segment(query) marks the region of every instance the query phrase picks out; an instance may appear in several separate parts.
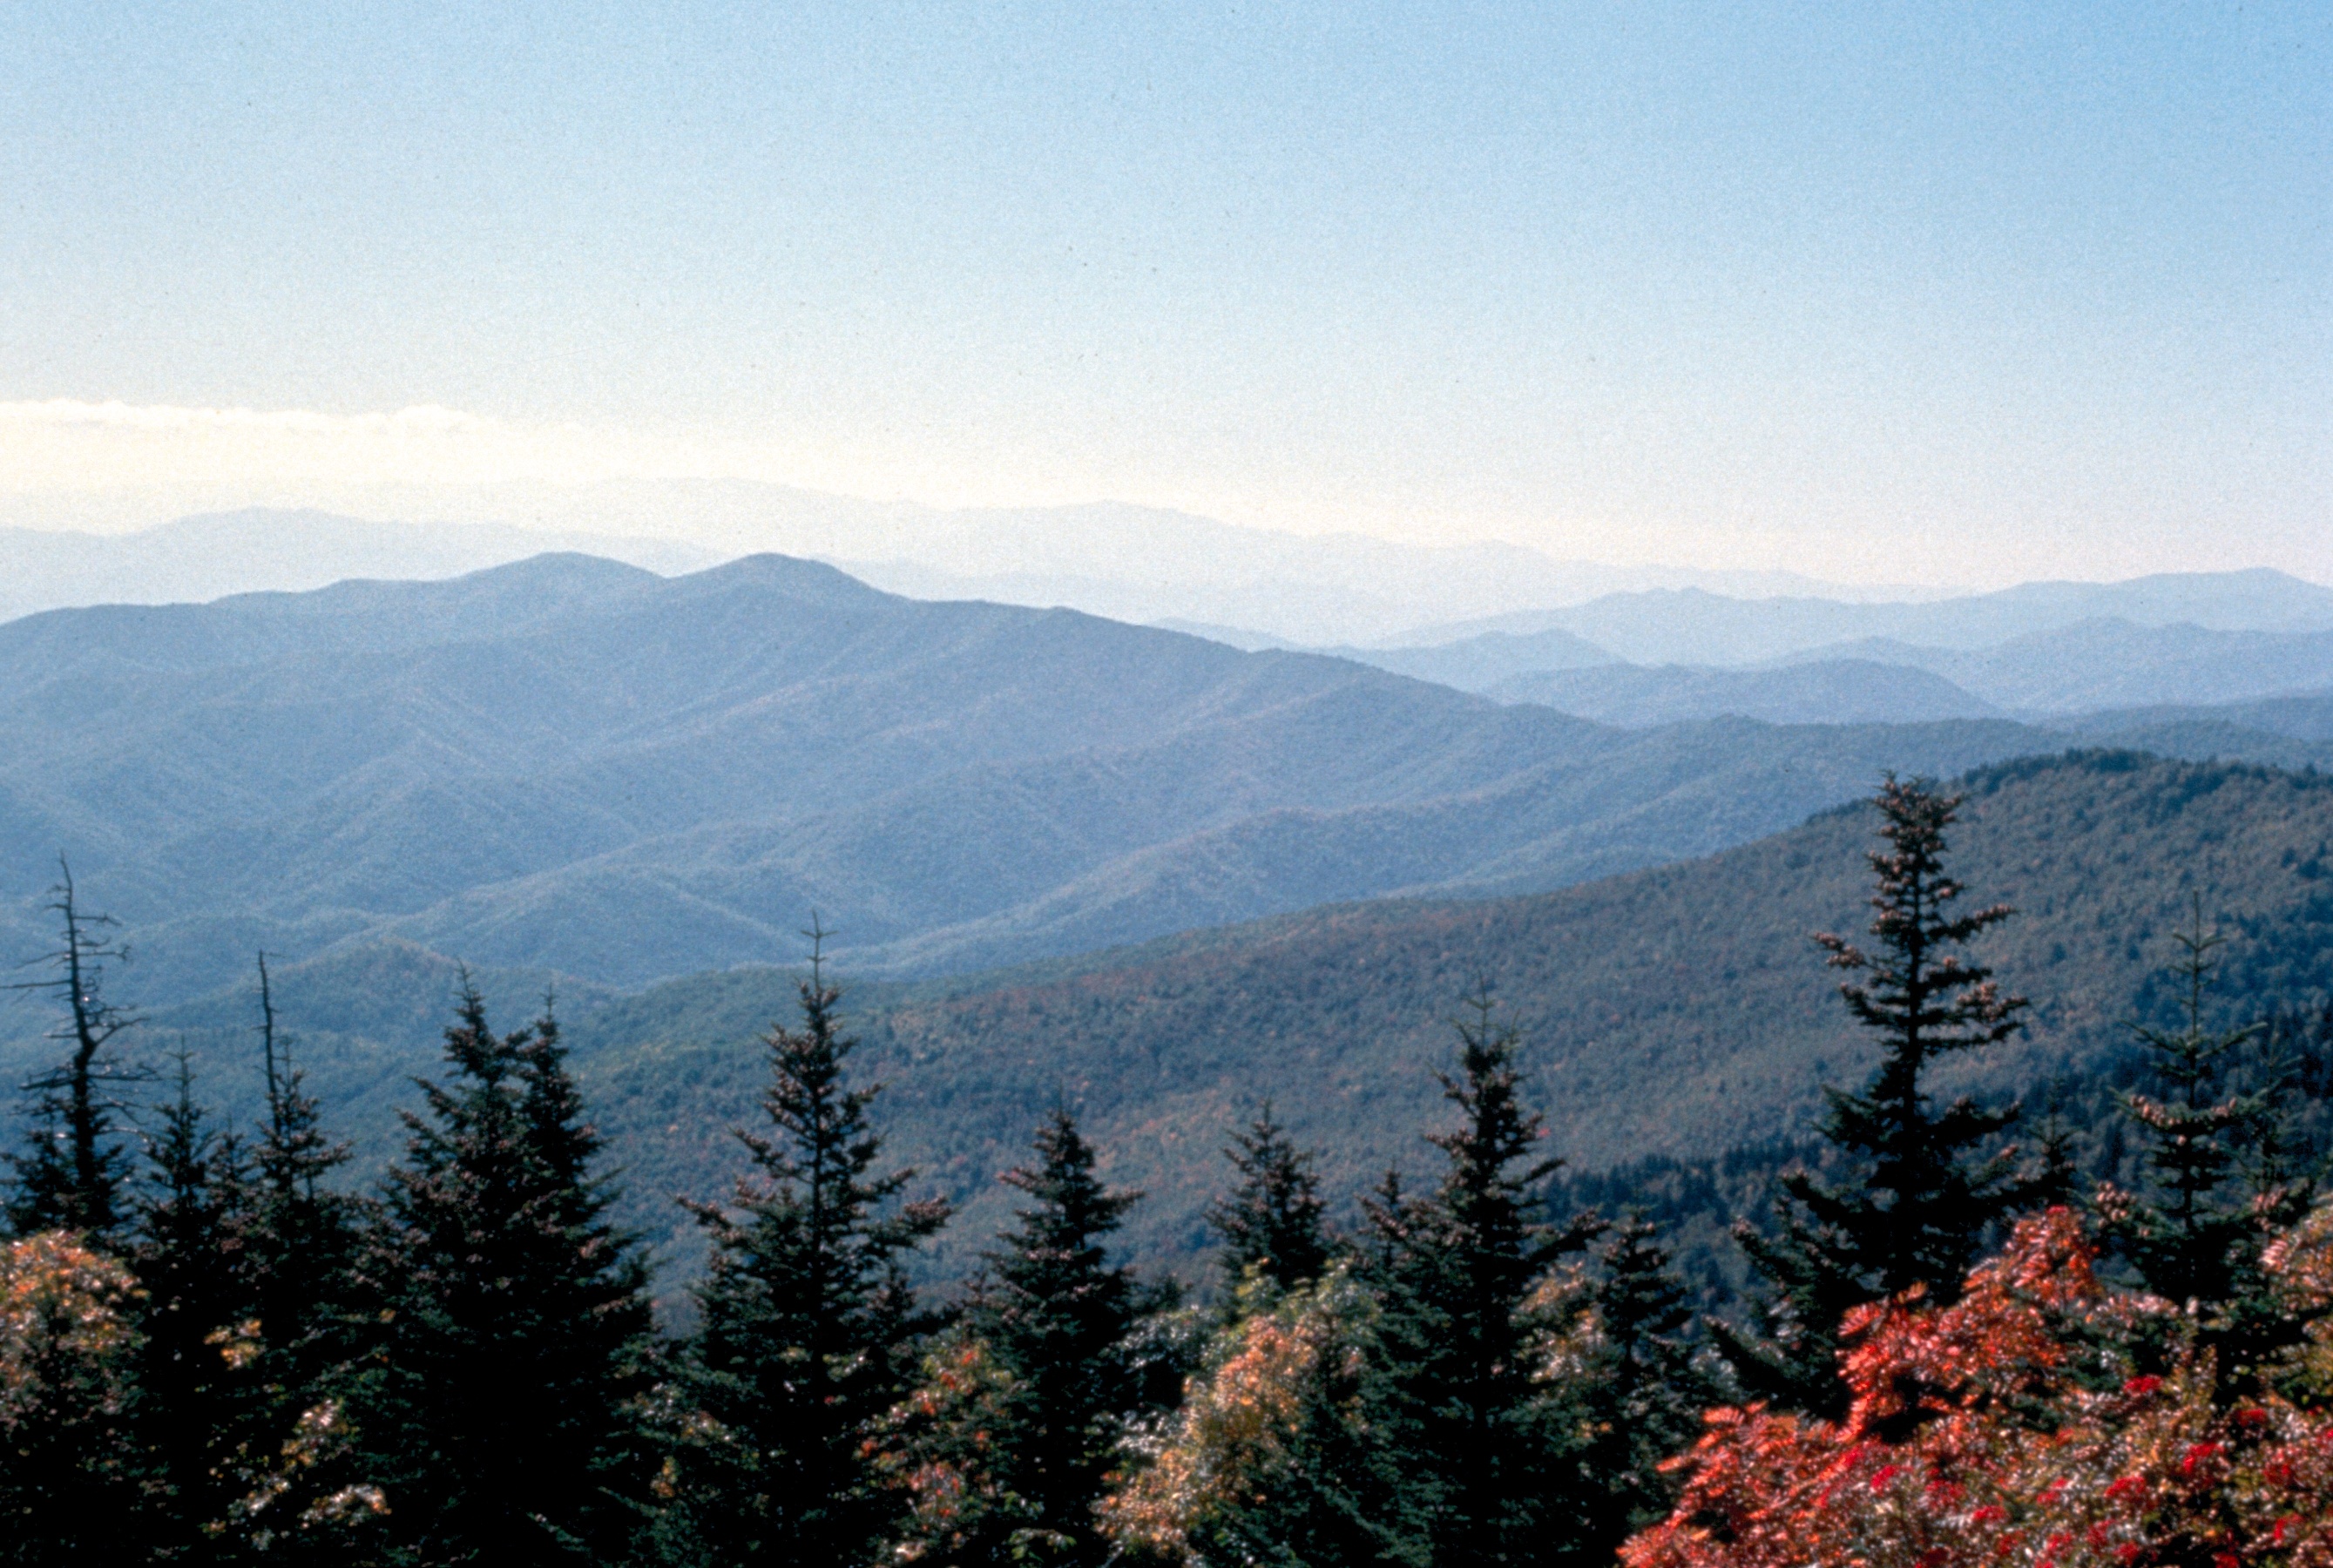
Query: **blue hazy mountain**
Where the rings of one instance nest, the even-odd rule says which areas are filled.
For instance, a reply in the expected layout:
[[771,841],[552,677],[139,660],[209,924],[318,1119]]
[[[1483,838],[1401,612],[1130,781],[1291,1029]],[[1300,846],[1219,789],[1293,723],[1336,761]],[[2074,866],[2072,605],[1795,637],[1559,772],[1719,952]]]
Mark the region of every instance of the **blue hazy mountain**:
[[1781,724],[1918,723],[1947,719],[2002,717],[1999,708],[1922,668],[1859,659],[1807,661],[1775,669],[1752,670],[1614,663],[1512,675],[1483,688],[1486,694],[1503,701],[1537,703],[1571,715],[1618,726],[1637,727],[1733,716]]
[[1755,666],[1800,657],[1863,657],[1853,645],[1875,640],[1933,649],[1977,650],[2090,621],[2118,620],[2137,627],[2192,626],[2207,631],[2302,632],[2333,630],[2333,591],[2266,568],[2227,572],[2166,574],[2109,583],[2036,582],[1994,592],[1920,601],[1863,601],[1804,596],[1737,597],[1692,587],[1608,594],[1580,604],[1504,615],[1416,631],[1380,647],[1447,649],[1474,638],[1562,631],[1607,651],[1616,659],[1646,665]]
[[[362,582],[183,605],[58,611],[0,626],[0,943],[21,954],[41,949],[40,895],[68,852],[88,898],[138,934],[131,996],[159,1003],[226,984],[261,947],[291,960],[399,939],[468,962],[622,986],[707,967],[789,959],[814,910],[859,974],[933,975],[1066,954],[1328,902],[1397,894],[1522,892],[1711,851],[1772,832],[1864,791],[1883,768],[1942,774],[2068,744],[2068,736],[1993,718],[1895,725],[1781,726],[1729,718],[1622,730],[1314,654],[1256,651],[1062,611],[903,599],[805,561],[763,555],[674,579],[587,556],[562,554],[437,582]],[[2183,725],[2191,750],[2299,765],[2324,748],[2234,724]]]

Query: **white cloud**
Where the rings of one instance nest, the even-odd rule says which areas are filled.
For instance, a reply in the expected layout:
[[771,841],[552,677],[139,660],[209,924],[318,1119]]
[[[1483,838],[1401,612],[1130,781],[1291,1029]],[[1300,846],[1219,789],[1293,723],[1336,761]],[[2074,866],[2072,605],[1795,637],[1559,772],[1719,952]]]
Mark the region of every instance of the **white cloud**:
[[612,478],[744,476],[769,467],[770,456],[579,424],[514,421],[434,405],[343,415],[304,409],[190,407],[61,399],[0,402],[0,491],[65,491],[168,485],[300,482],[470,484],[526,479],[579,483]]

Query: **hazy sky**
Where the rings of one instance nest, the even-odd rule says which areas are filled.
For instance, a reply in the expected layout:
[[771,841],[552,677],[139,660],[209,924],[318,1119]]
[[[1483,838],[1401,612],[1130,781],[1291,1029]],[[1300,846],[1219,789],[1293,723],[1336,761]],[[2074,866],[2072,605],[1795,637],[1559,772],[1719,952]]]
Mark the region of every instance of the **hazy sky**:
[[1503,536],[1573,554],[1966,582],[2268,563],[2333,581],[2333,7],[2309,6],[1003,5],[97,5],[12,1],[0,8],[0,492],[199,482],[265,493],[340,480],[727,473],[949,505],[1121,497],[1309,530],[1341,524],[1415,538]]

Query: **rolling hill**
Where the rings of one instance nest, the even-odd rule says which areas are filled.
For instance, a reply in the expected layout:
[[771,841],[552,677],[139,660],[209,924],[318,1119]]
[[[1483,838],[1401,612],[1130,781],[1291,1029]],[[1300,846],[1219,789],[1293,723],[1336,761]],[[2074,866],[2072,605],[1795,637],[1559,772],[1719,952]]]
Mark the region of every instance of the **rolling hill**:
[[[1116,1179],[1149,1190],[1129,1237],[1148,1256],[1174,1260],[1195,1246],[1224,1130],[1267,1095],[1311,1143],[1340,1202],[1395,1161],[1419,1167],[1453,1011],[1470,986],[1485,980],[1527,1041],[1535,1093],[1551,1111],[1557,1150],[1591,1172],[1658,1152],[1689,1157],[1804,1130],[1821,1080],[1854,1080],[1867,1061],[1807,933],[1861,927],[1871,814],[1851,806],[1713,856],[1530,897],[1463,902],[1395,900],[1333,908],[985,976],[854,988],[850,1005],[899,1150],[967,1208],[946,1255],[960,1263],[1003,1212],[993,1177],[1014,1160],[1033,1118],[1059,1094],[1080,1111]],[[2229,990],[2242,1004],[2321,999],[2333,981],[2333,778],[2093,751],[2001,765],[1974,774],[1955,861],[1977,899],[2006,899],[2021,911],[1984,947],[2007,986],[2036,1000],[2030,1036],[1960,1076],[1981,1089],[2029,1086],[2115,1050],[2126,1018],[2151,1014],[2166,933],[2193,891],[2239,936]],[[792,1010],[789,970],[748,968],[677,979],[629,996],[576,994],[566,1004],[578,1068],[629,1171],[635,1217],[686,1257],[689,1240],[664,1197],[714,1192],[734,1163],[724,1130],[747,1114],[763,1070],[754,1037]],[[284,972],[278,993],[341,1123],[380,1141],[405,1073],[424,1068],[455,977],[447,960],[410,948],[394,961],[333,957]],[[250,997],[242,991],[155,1017],[153,1036],[192,1044],[229,1097],[248,1097]],[[490,999],[511,1022],[533,1005],[541,976],[485,975]]]
[[2117,620],[2141,628],[2192,627],[2204,630],[2293,634],[2333,630],[2333,590],[2264,568],[2224,572],[2166,574],[2105,583],[2038,582],[1992,592],[1930,600],[1866,602],[1798,595],[1737,597],[1695,586],[1609,593],[1583,603],[1421,630],[1379,646],[1414,649],[1451,646],[1479,636],[1564,631],[1631,663],[1748,666],[1806,656],[1853,656],[1844,645],[1872,639],[1935,649],[1974,651],[2092,621]]
[[[366,582],[187,605],[56,611],[0,626],[0,949],[41,950],[40,897],[67,851],[90,900],[138,933],[137,999],[158,1006],[231,982],[260,947],[293,960],[402,939],[483,966],[543,970],[619,988],[710,967],[785,960],[814,909],[860,975],[923,976],[1059,955],[1335,901],[1397,894],[1526,891],[1713,851],[1772,832],[1862,791],[1882,768],[1944,773],[2064,745],[2067,737],[1992,719],[1896,726],[1778,726],[1730,718],[1627,732],[1311,654],[1257,652],[1062,611],[899,599],[820,564],[765,555],[676,579],[575,555],[543,557],[442,582]],[[2220,726],[2195,732],[2201,752],[2302,762],[2322,746]]]
[[1890,640],[1857,642],[1822,651],[1825,659],[1846,657],[1928,670],[2004,709],[2030,715],[2056,715],[2156,705],[2221,705],[2333,688],[2333,631],[2290,632],[2207,629],[2191,624],[2148,626],[2107,617],[2028,634],[1978,650],[1924,647]]
[[2002,717],[1997,708],[1940,677],[1919,669],[1858,659],[1833,659],[1756,670],[1615,664],[1512,675],[1482,689],[1502,701],[1535,703],[1602,723],[1637,727],[1733,716],[1778,724],[1901,723]]

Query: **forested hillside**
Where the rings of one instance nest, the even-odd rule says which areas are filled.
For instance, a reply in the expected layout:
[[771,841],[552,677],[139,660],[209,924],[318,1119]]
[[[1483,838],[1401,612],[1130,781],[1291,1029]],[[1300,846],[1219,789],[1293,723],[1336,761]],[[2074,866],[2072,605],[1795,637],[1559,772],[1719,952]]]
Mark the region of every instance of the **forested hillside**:
[[[441,583],[363,583],[188,605],[56,611],[0,625],[0,944],[25,951],[42,940],[37,902],[65,852],[91,897],[139,932],[139,962],[123,981],[149,1006],[194,998],[234,982],[260,947],[294,961],[402,938],[477,965],[550,969],[588,984],[629,986],[710,967],[787,961],[808,910],[820,909],[857,975],[929,976],[1099,948],[1329,902],[1399,893],[1529,891],[1713,851],[1771,832],[1865,790],[1883,767],[1940,774],[2064,745],[2066,737],[2001,721],[1785,726],[1728,719],[1624,732],[1315,655],[1257,652],[1063,611],[902,600],[811,563],[760,556],[679,579],[570,555],[541,558]],[[2290,764],[2312,758],[2322,745],[2220,726],[2158,744]]]
[[[1086,1118],[1116,1179],[1152,1191],[1134,1232],[1148,1248],[1191,1246],[1209,1178],[1202,1152],[1262,1098],[1272,1097],[1300,1140],[1323,1147],[1329,1189],[1349,1198],[1392,1162],[1412,1160],[1458,1001],[1478,979],[1492,982],[1550,1114],[1555,1150],[1590,1170],[1654,1151],[1692,1157],[1807,1129],[1821,1081],[1858,1077],[1867,1059],[1808,935],[1861,924],[1869,813],[1858,806],[1714,857],[1536,897],[1472,903],[1361,904],[1080,961],[1070,974],[965,982],[959,995],[929,999],[862,997],[856,1020],[891,1094],[902,1152],[977,1213],[1023,1125],[1059,1092]],[[2303,1001],[2333,987],[2333,779],[2098,754],[2013,764],[1975,774],[1958,840],[1959,868],[1978,899],[2007,900],[2021,911],[1983,946],[2008,986],[2035,999],[2031,1035],[1968,1071],[1983,1084],[2032,1084],[2121,1045],[2123,1020],[2149,1013],[2151,981],[2191,892],[2242,937],[2229,970],[2232,996]],[[579,1062],[651,1187],[683,1189],[754,1078],[746,1040],[786,1003],[782,975],[745,972],[680,981],[617,1003],[578,1024]]]
[[[1147,1256],[1189,1254],[1223,1131],[1269,1095],[1300,1138],[1323,1148],[1326,1188],[1343,1203],[1392,1162],[1414,1159],[1458,1001],[1479,979],[1492,982],[1550,1111],[1554,1148],[1588,1173],[1656,1152],[1691,1159],[1807,1130],[1819,1081],[1852,1079],[1865,1059],[1808,933],[1860,924],[1869,812],[1854,806],[1713,857],[1532,897],[1468,902],[1381,902],[1342,907],[1007,972],[910,986],[855,983],[844,965],[845,1012],[881,1078],[900,1153],[975,1217],[974,1236],[1005,1200],[993,1185],[1035,1117],[1060,1094],[1088,1121],[1113,1178],[1150,1190],[1128,1233]],[[2171,928],[2194,893],[2238,933],[2229,995],[2249,1005],[2322,996],[2333,971],[2333,781],[2262,769],[2099,753],[2007,764],[1974,774],[1958,844],[1973,897],[2007,899],[2021,911],[1985,942],[2007,985],[2035,999],[2031,1035],[1965,1071],[1980,1085],[2032,1084],[2120,1047],[2125,1019],[2149,1014]],[[792,1005],[791,967],[697,975],[620,998],[578,988],[563,1001],[578,1066],[626,1167],[637,1222],[692,1246],[667,1198],[707,1191],[759,1079],[756,1037]],[[451,962],[412,948],[279,971],[279,1001],[318,1084],[379,1150],[407,1073],[427,1059],[455,979]],[[157,1016],[158,1040],[182,1029],[223,1092],[249,1096],[248,990]],[[499,1011],[531,1009],[551,976],[485,971],[480,978]]]
[[[59,1023],[5,1169],[1,1496],[18,1562],[134,1551],[149,1560],[669,1563],[782,1561],[1231,1564],[1255,1560],[1714,1563],[1706,1519],[1733,1509],[1783,1566],[1953,1525],[1932,1481],[1892,1506],[1805,1505],[1825,1477],[1887,1498],[1908,1466],[2002,1499],[1964,1521],[1998,1561],[2027,1541],[2002,1519],[2073,1520],[2098,1540],[2333,1537],[2323,1393],[2333,1246],[2316,1198],[2329,1130],[2332,780],[2088,752],[1981,769],[1947,794],[1915,781],[1714,859],[1490,905],[1365,905],[946,986],[867,995],[855,1034],[830,972],[731,971],[514,1024],[509,992],[541,976],[448,976],[422,951],[260,976],[256,1027],[181,1009],[169,1073],[142,1073],[104,979],[123,957],[116,928],[59,884],[55,944],[31,986]],[[453,981],[447,1022],[392,1147],[352,1162],[325,1079],[363,1073],[338,1036],[293,1038],[290,1011],[387,1034],[418,1028],[432,978]],[[1762,1214],[1746,1293],[1695,1294],[1724,1220]],[[1664,1150],[1732,1178],[1699,1209],[1636,1184]],[[259,1058],[262,1092],[225,1105],[195,1053]],[[1707,1159],[1745,1139],[1814,1149],[1814,1172]],[[2017,1144],[2012,1092],[2052,1101]],[[1819,1129],[1803,1113],[1818,1083],[1835,1088]]]

